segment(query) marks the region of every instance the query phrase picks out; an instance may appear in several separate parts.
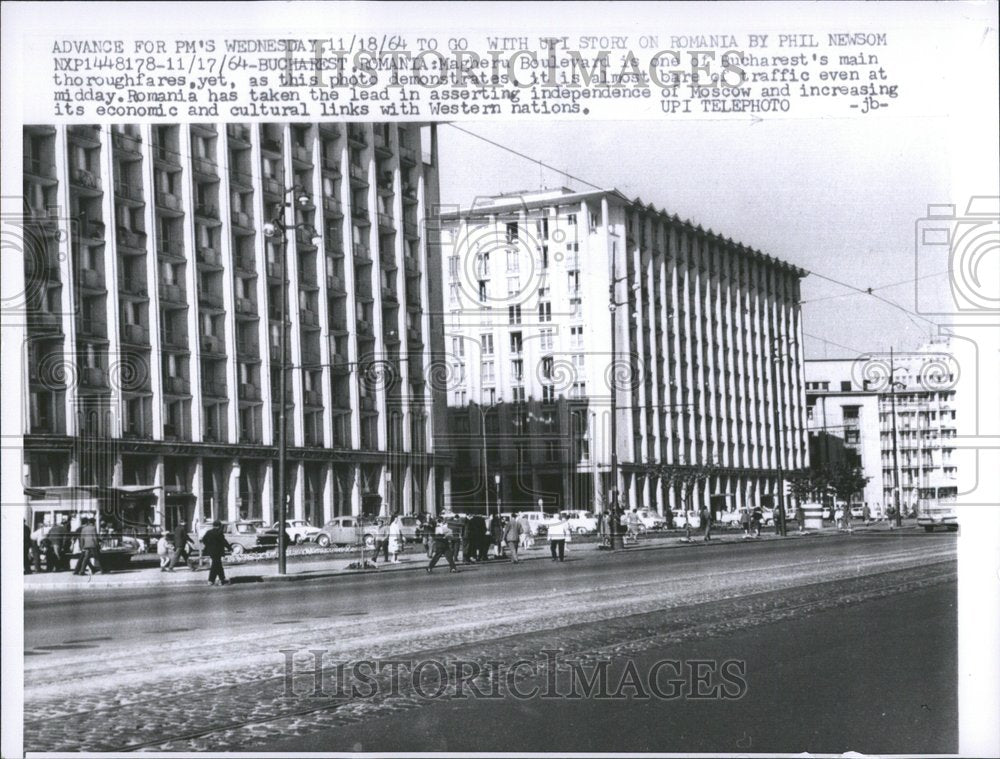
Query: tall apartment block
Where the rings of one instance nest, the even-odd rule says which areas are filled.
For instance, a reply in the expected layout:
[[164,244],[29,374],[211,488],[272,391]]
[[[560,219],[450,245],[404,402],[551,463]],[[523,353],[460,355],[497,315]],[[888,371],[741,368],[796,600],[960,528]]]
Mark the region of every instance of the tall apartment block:
[[[806,361],[806,389],[811,441],[815,463],[827,460],[828,452],[843,447],[865,451],[860,462],[866,476],[873,477],[864,495],[872,506],[882,510],[894,504],[894,488],[898,481],[900,506],[919,514],[929,506],[955,501],[957,497],[957,466],[953,441],[957,434],[955,395],[958,370],[946,338],[929,342],[915,351],[894,355],[896,453],[893,452],[893,401],[890,384],[890,357],[888,353],[869,354],[853,359]],[[842,405],[845,417],[839,429],[835,423],[824,429],[824,409]]]
[[[448,209],[441,215],[446,347],[450,355],[449,432],[455,453],[452,496],[456,509],[481,510],[487,500],[507,510],[538,507],[602,510],[613,489],[632,507],[680,509],[685,498],[673,472],[699,471],[708,477],[697,483],[688,509],[705,504],[716,510],[774,501],[779,469],[799,469],[807,464],[799,291],[803,270],[611,190],[576,193],[564,189],[479,199],[468,209]],[[611,402],[614,387],[619,481],[612,486]]]
[[[24,410],[25,480],[33,491],[64,486],[95,486],[118,491],[125,523],[170,526],[178,519],[273,519],[278,510],[277,433],[281,402],[286,403],[289,514],[318,524],[335,515],[375,511],[423,512],[442,508],[447,464],[435,451],[435,403],[441,424],[444,399],[427,384],[436,314],[429,273],[438,271],[437,246],[427,241],[426,211],[438,203],[436,135],[432,126],[350,123],[28,126],[24,128],[25,274],[29,289]],[[280,359],[282,255],[286,264],[286,356]],[[263,228],[277,217],[288,227],[286,236],[266,237]],[[287,369],[287,397],[279,398],[280,366]]]

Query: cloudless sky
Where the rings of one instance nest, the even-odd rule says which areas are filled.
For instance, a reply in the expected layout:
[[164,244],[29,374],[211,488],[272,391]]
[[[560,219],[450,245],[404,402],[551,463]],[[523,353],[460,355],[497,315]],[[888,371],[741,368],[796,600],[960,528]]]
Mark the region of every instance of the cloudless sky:
[[[835,119],[812,121],[766,120],[753,124],[712,121],[667,123],[648,121],[610,122],[549,121],[528,123],[466,122],[460,126],[597,185],[615,189],[806,269],[865,289],[925,277],[876,292],[914,312],[916,286],[948,292],[947,261],[915,269],[914,229],[929,204],[966,202],[950,198],[950,148],[955,126],[942,119],[915,120]],[[805,357],[847,357],[859,352],[914,349],[938,330],[927,322],[816,276],[807,276],[802,287],[804,332],[831,342],[805,337]],[[476,195],[553,187],[588,188],[562,175],[485,143],[446,124],[438,127],[442,202],[467,206]]]

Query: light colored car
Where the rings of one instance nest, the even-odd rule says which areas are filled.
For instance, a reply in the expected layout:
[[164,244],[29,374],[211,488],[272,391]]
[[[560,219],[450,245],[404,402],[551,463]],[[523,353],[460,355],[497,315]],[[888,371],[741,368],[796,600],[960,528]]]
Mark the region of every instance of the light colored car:
[[855,505],[850,508],[851,517],[855,519],[864,519],[864,505]]
[[[252,521],[223,522],[222,527],[224,536],[230,544],[233,555],[240,555],[246,551],[261,548],[274,548],[277,542],[277,533],[272,530],[265,531],[259,523]],[[205,533],[212,528],[210,524],[200,531],[199,541],[203,538]]]
[[737,510],[721,512],[718,516],[718,524],[724,527],[738,528],[742,527],[743,514],[738,508]]
[[531,536],[538,536],[540,528],[544,528],[541,532],[546,533],[549,524],[559,521],[557,516],[539,511],[527,511],[519,513],[519,518],[523,517],[527,518]]
[[637,512],[642,527],[646,530],[658,530],[663,529],[666,525],[666,519],[658,514],[655,510],[647,509],[640,509]]
[[682,528],[689,526],[693,529],[699,528],[701,524],[701,520],[698,511],[694,510],[689,510],[686,512],[680,511],[674,512],[674,526]]
[[370,548],[374,547],[377,526],[372,519],[353,516],[340,516],[330,520],[321,528],[315,538],[318,545],[322,547],[327,547],[331,545],[342,546],[350,546],[357,545],[363,541],[366,547]]
[[560,512],[560,516],[565,516],[569,524],[569,528],[573,533],[581,535],[595,533],[597,530],[597,520],[594,514],[588,511],[574,510],[566,510]]
[[[305,520],[290,519],[285,521],[286,529],[290,540],[296,544],[301,544],[307,541],[314,541],[320,532],[320,528],[315,527]],[[277,521],[272,524],[272,529],[278,530],[280,522]]]
[[917,517],[917,524],[924,527],[925,531],[933,532],[936,526],[943,526],[950,531],[958,531],[958,514],[954,503],[947,502],[943,503],[936,503],[923,507]]

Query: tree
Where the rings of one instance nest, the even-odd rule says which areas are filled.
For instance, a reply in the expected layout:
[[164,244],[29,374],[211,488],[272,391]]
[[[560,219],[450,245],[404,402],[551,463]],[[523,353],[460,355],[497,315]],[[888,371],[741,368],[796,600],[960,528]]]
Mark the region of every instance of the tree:
[[862,493],[865,487],[871,478],[863,475],[861,468],[854,465],[843,462],[831,468],[829,472],[829,483],[838,499],[846,503],[850,504],[855,495]]
[[787,475],[790,491],[798,503],[815,498],[822,499],[828,490],[830,478],[828,472],[820,468],[814,467],[809,469],[795,470]]
[[[655,474],[672,489],[679,488],[681,497],[681,505],[685,515],[685,523],[690,537],[690,526],[686,512],[690,510],[691,502],[695,488],[699,483],[707,480],[714,473],[714,467],[702,464],[686,465],[657,464],[653,466],[653,473]],[[672,513],[668,518],[668,526],[673,528]]]

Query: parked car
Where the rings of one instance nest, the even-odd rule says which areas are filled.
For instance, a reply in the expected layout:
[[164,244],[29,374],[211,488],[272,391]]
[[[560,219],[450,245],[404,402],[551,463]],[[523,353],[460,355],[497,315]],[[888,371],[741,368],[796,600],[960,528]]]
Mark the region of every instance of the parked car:
[[413,516],[401,516],[401,530],[405,542],[416,542],[421,541],[423,537],[420,531],[420,523],[417,517]]
[[[226,540],[231,544],[233,555],[239,555],[248,550],[274,548],[277,543],[277,532],[273,530],[267,530],[261,529],[264,523],[252,521],[223,522],[222,529]],[[199,541],[211,527],[210,523],[202,529],[199,536]]]
[[375,521],[367,517],[341,516],[330,520],[320,529],[315,538],[318,545],[322,547],[334,546],[348,546],[357,545],[363,541],[364,545],[369,548],[373,548],[375,543],[376,526]]
[[[315,527],[305,520],[290,519],[285,521],[286,529],[290,540],[296,544],[301,544],[307,541],[315,540],[321,528]],[[272,524],[272,530],[278,531],[280,523],[277,521]]]
[[569,527],[574,533],[582,535],[595,533],[597,530],[597,520],[594,514],[588,511],[573,510],[560,511],[560,515],[565,515],[569,524]]
[[861,505],[855,505],[851,507],[850,512],[852,518],[857,519],[863,519],[864,515],[864,508],[863,504]]
[[656,511],[649,509],[639,509],[637,512],[641,525],[644,530],[659,530],[665,528],[666,524],[666,519],[660,516]]
[[725,527],[738,528],[742,527],[742,520],[743,516],[741,511],[737,509],[736,510],[721,512],[718,516],[717,521],[720,526]]
[[762,508],[762,524],[765,526],[773,526],[777,517],[777,513],[775,509],[764,507],[766,508]]
[[936,526],[943,526],[950,531],[958,531],[957,510],[954,503],[945,502],[930,504],[923,507],[917,517],[917,524],[924,527],[925,531],[933,532]]
[[557,516],[539,511],[527,511],[520,513],[520,517],[526,517],[528,521],[531,535],[535,536],[547,534],[547,525],[559,520]]
[[689,510],[686,512],[680,511],[674,512],[673,522],[675,527],[683,528],[689,526],[693,529],[700,528],[701,521],[698,511],[694,510]]

